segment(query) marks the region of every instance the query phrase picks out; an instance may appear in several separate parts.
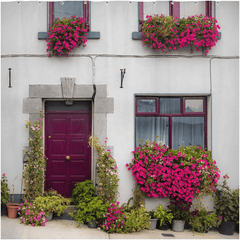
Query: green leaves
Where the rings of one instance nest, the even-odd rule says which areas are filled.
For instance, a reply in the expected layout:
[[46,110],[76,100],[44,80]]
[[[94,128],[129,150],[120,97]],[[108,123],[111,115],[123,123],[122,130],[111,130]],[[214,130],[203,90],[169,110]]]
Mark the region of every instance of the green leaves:
[[10,191],[8,187],[8,181],[5,173],[2,174],[1,183],[1,205],[2,203],[6,204],[8,202],[9,196],[9,191]]
[[118,192],[118,184],[119,180],[118,173],[118,168],[115,159],[113,158],[109,149],[106,149],[106,145],[107,141],[105,141],[105,145],[102,146],[99,142],[97,137],[91,136],[90,135],[89,142],[89,146],[96,149],[97,153],[98,153],[99,157],[97,160],[97,179],[98,185],[97,190],[98,196],[102,198],[104,203],[108,201],[114,202],[117,198]]
[[91,201],[95,193],[95,188],[92,181],[90,180],[85,180],[87,181],[80,182],[76,184],[75,185],[75,186],[72,193],[73,202],[77,205],[81,202],[87,202]]
[[223,182],[220,186],[220,189],[217,189],[214,200],[215,204],[215,207],[214,207],[216,211],[219,216],[222,216],[224,221],[238,221],[239,215],[239,188],[232,190],[231,190],[227,184],[227,180],[228,176],[226,177],[225,177]]
[[70,200],[66,199],[59,194],[58,196],[40,196],[35,199],[36,206],[41,209],[43,209],[44,212],[47,216],[50,212],[54,212],[59,216],[64,213],[64,211],[67,207],[68,204],[70,204]]
[[85,222],[85,221],[89,222],[96,219],[102,219],[103,217],[107,212],[107,210],[110,205],[107,201],[107,203],[103,203],[102,199],[99,197],[95,197],[89,202],[80,202],[77,207],[78,209],[75,219],[76,220],[78,221],[79,225]]
[[46,165],[43,145],[43,141],[42,136],[43,132],[42,127],[43,129],[43,121],[42,123],[43,116],[43,112],[41,109],[40,114],[40,119],[36,121],[32,126],[30,122],[31,121],[27,121],[26,126],[29,130],[33,138],[29,138],[29,151],[25,151],[25,154],[27,163],[24,169],[23,177],[24,181],[25,189],[25,194],[24,198],[29,201],[30,200],[35,198],[43,193],[44,175],[45,167]]
[[159,219],[160,221],[160,226],[161,226],[165,223],[171,223],[174,217],[173,214],[172,214],[170,209],[166,209],[166,211],[160,203],[159,206],[155,209],[153,217]]

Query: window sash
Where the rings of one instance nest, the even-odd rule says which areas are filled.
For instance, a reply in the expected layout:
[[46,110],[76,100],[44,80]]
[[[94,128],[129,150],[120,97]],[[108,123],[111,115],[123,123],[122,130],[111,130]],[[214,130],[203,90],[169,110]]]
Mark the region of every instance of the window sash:
[[[51,28],[54,22],[54,2],[49,2],[49,24],[48,22],[49,28]],[[89,26],[89,1],[84,1],[82,2],[83,4],[83,18],[86,19],[86,20]]]
[[[167,97],[136,97],[135,100],[135,146],[139,145],[138,144],[138,136],[143,135],[143,133],[136,132],[139,130],[139,124],[137,127],[137,124],[141,121],[139,120],[142,116],[142,118],[147,118],[151,119],[155,118],[155,120],[150,120],[152,121],[156,121],[156,119],[160,117],[160,118],[164,117],[168,118],[168,130],[169,136],[164,138],[169,140],[168,141],[169,145],[169,149],[173,147],[173,131],[172,127],[173,123],[173,119],[177,117],[194,118],[198,117],[203,119],[203,124],[204,122],[203,129],[203,147],[207,148],[207,114],[206,97]],[[180,100],[180,113],[160,113],[161,106],[160,101],[161,98],[163,99],[168,98],[179,98]],[[138,112],[137,104],[138,100],[139,99],[156,99],[156,104],[157,108],[155,113],[142,112]],[[185,107],[185,99],[190,100],[199,99],[203,100],[203,112],[186,112],[184,111]],[[151,140],[149,139],[151,141],[156,140],[154,135],[154,139],[151,135]],[[152,132],[157,132],[156,128],[155,130],[152,130]],[[161,141],[161,135],[159,140],[158,138],[157,140]]]
[[[172,4],[172,1],[169,1],[169,16],[173,16],[175,19],[175,17],[180,18],[180,2],[174,2],[174,4]],[[212,1],[205,1],[205,14],[209,16],[212,16]],[[143,2],[139,2],[138,11],[138,16],[139,20],[143,20],[144,18],[144,4]],[[139,31],[141,31],[141,24],[139,27]],[[161,14],[160,12],[159,14]]]

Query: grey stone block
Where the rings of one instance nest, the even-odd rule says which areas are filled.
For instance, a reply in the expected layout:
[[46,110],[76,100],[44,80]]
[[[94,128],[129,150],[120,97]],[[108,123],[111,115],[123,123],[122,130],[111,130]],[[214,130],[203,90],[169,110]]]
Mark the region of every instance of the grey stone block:
[[94,123],[93,121],[94,129],[94,135],[98,137],[100,144],[103,144],[106,139],[107,135],[107,115],[105,114],[94,114]]
[[96,98],[106,98],[107,96],[107,85],[96,85]]
[[94,109],[94,113],[114,113],[114,99],[112,98],[96,98],[95,100]]
[[42,99],[40,98],[24,98],[23,101],[23,113],[39,113],[39,112],[42,108],[43,106]]
[[76,78],[73,78],[61,77],[61,82],[62,92],[63,98],[68,98],[72,99],[73,97],[74,90]]
[[40,119],[40,114],[38,113],[33,113],[29,114],[29,120],[31,123],[32,126],[36,121]]
[[40,98],[62,98],[62,92],[61,85],[29,85],[29,97]]
[[91,85],[76,85],[75,88],[74,92],[74,96],[72,97],[77,98],[92,98],[93,92],[93,86]]

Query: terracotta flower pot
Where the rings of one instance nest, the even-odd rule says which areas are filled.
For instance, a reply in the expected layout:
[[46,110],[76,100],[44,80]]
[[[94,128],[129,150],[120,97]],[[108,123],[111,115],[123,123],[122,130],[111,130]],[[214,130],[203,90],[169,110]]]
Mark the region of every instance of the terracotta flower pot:
[[21,205],[17,203],[8,203],[7,205],[8,213],[8,217],[11,218],[17,218],[18,207]]

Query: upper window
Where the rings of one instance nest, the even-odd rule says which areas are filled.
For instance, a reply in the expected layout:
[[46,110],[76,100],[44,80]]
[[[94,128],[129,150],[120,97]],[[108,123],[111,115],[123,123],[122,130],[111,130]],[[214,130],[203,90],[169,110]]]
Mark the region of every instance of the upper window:
[[159,14],[168,15],[179,18],[191,16],[197,14],[201,14],[205,15],[212,16],[212,1],[183,1],[179,2],[171,1],[158,1],[154,2],[149,2],[139,3],[139,19],[142,20],[146,20],[146,16],[148,15]]
[[154,97],[136,97],[136,120],[135,124],[136,132],[136,145],[138,145],[140,140],[146,141],[147,139],[151,142],[155,140],[159,141],[173,149],[178,149],[180,146],[199,145],[204,148],[207,146],[207,124],[206,101],[205,97]]
[[82,17],[86,19],[88,24],[89,24],[89,2],[87,1],[63,1],[59,2],[49,2],[49,28],[51,27],[54,21],[54,19],[58,18],[61,19],[65,17],[68,18],[72,17],[70,16]]

